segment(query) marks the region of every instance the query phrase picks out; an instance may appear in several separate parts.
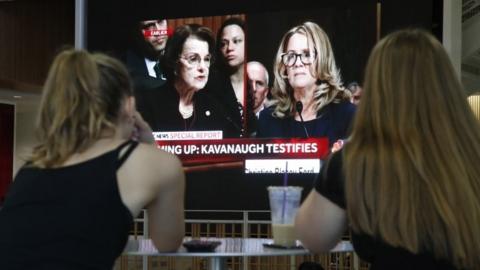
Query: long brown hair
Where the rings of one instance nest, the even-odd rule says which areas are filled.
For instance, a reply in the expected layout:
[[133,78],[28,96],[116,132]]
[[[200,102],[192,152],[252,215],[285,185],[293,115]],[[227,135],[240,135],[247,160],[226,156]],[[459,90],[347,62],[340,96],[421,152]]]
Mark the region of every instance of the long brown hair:
[[414,253],[429,252],[437,258],[450,261],[458,268],[477,268],[480,264],[480,168],[480,126],[468,106],[464,92],[444,48],[432,35],[423,30],[409,29],[390,34],[378,43],[371,54],[366,68],[364,91],[357,113],[350,142],[346,145],[344,158],[346,181],[347,213],[353,230],[379,237],[392,246],[401,247]]
[[126,97],[133,95],[131,84],[126,68],[117,60],[102,54],[93,54],[80,50],[68,50],[60,53],[54,60],[44,85],[37,125],[37,133],[39,145],[34,148],[30,161],[35,166],[48,168],[62,164],[69,156],[76,152],[81,152],[102,136],[106,130],[113,130],[118,119],[121,105]]

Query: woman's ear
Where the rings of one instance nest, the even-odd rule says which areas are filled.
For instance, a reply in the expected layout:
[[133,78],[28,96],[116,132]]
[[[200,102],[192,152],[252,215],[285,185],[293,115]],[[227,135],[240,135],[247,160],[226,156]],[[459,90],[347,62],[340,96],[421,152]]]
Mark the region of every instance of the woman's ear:
[[134,96],[130,96],[126,98],[124,105],[124,110],[127,116],[133,118],[134,114],[135,116],[136,109],[135,98]]

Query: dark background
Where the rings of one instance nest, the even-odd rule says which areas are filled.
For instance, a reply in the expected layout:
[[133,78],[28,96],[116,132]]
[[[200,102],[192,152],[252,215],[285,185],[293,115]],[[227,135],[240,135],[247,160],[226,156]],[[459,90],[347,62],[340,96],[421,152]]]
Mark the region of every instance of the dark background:
[[247,46],[248,60],[257,60],[270,67],[280,39],[283,34],[293,26],[301,23],[307,19],[317,22],[327,33],[331,41],[344,83],[355,80],[361,82],[363,78],[363,70],[370,51],[376,41],[377,29],[376,23],[377,17],[377,4],[380,4],[380,38],[395,30],[406,27],[421,27],[432,31],[437,38],[442,39],[442,24],[443,0],[424,0],[420,1],[410,0],[395,1],[387,0],[330,0],[314,1],[300,0],[285,2],[271,0],[253,1],[236,0],[220,1],[205,0],[201,1],[185,0],[165,5],[165,1],[147,0],[104,0],[100,1],[88,1],[87,8],[87,48],[93,50],[116,53],[125,51],[129,46],[127,31],[132,24],[141,20],[156,18],[179,18],[223,15],[243,13],[247,14],[247,29],[248,35]]
[[[123,1],[105,0],[103,1],[89,1],[87,11],[87,46],[89,50],[108,52],[116,54],[127,49],[129,45],[126,38],[126,30],[133,22],[155,18],[178,18],[221,15],[245,13],[247,17],[247,59],[260,61],[265,64],[271,73],[273,59],[282,35],[290,28],[308,19],[317,22],[329,35],[344,83],[356,80],[362,83],[363,71],[367,58],[377,39],[395,30],[406,27],[420,27],[431,30],[441,41],[443,0],[431,0],[415,1],[411,0],[395,1],[390,0],[312,1],[298,0],[282,4],[278,1],[268,0],[251,2],[236,0],[217,2],[207,0],[201,1],[177,1],[166,6],[163,1]],[[203,209],[256,210],[268,209],[268,201],[266,187],[270,185],[281,185],[284,175],[245,175],[242,168],[190,173],[187,176],[186,209]],[[304,197],[310,191],[315,176],[289,174],[289,184],[304,186]],[[377,19],[378,3],[380,7],[380,33],[377,33]]]

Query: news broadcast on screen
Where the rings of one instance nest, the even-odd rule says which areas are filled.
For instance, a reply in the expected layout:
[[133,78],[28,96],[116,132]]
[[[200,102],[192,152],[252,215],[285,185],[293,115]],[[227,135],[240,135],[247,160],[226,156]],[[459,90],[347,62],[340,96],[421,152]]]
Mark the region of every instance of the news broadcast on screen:
[[[368,54],[375,41],[374,29],[365,30],[363,26],[374,23],[373,16],[362,16],[375,10],[373,5],[364,3],[347,7],[315,4],[312,8],[303,8],[223,13],[206,11],[206,9],[190,10],[187,17],[179,9],[166,14],[159,11],[139,9],[134,15],[129,15],[109,38],[99,29],[91,33],[89,41],[93,49],[115,52],[125,64],[132,78],[137,109],[152,129],[158,148],[176,155],[182,161],[187,177],[186,206],[191,209],[267,209],[268,204],[265,190],[267,186],[282,184],[287,177],[290,184],[304,187],[303,195],[308,193],[316,176],[330,153],[341,148],[348,137],[356,106],[351,101],[354,96],[347,87],[351,81],[361,82],[363,70]],[[221,204],[200,199],[206,196],[215,196]],[[242,200],[240,194],[247,191],[254,200]],[[358,43],[351,47],[352,40]]]
[[[339,78],[321,80],[315,62],[319,54],[328,49],[316,48],[312,41],[326,37],[308,36],[308,31],[321,29],[317,23],[308,21],[293,27],[284,37],[277,54],[264,64],[259,60],[247,58],[252,52],[246,41],[250,39],[248,25],[249,16],[244,14],[175,19],[155,18],[138,22],[139,43],[145,44],[129,53],[126,62],[134,78],[138,109],[154,131],[154,136],[159,148],[179,156],[185,166],[190,167],[234,163],[242,167],[244,173],[318,173],[323,159],[331,152],[334,143],[341,144],[347,135],[347,128],[354,108],[335,108],[345,102],[340,98],[331,101],[327,96],[313,97],[330,91],[347,92],[338,82]],[[336,103],[318,111],[321,104]],[[278,69],[269,71],[270,61]],[[313,87],[319,90],[312,94],[306,93]],[[294,40],[290,37],[300,37],[300,42]],[[145,69],[142,77],[139,66]],[[333,114],[344,114],[338,118]]]

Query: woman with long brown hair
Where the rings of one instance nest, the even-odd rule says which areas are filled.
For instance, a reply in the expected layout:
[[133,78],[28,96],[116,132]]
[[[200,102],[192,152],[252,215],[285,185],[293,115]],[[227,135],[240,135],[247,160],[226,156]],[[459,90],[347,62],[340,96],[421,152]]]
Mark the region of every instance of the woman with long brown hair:
[[413,29],[395,32],[382,39],[373,50],[366,68],[364,91],[354,121],[352,134],[342,150],[334,154],[320,172],[314,189],[302,205],[296,220],[296,230],[301,241],[312,251],[326,251],[338,241],[347,226],[351,227],[353,246],[360,257],[372,264],[372,269],[478,269],[480,265],[480,169],[480,126],[467,103],[467,99],[443,46],[427,31]]
[[80,51],[71,50],[60,53],[54,60],[44,86],[37,127],[39,143],[28,160],[16,176],[0,214],[0,269],[112,269],[114,261],[122,252],[134,219],[143,208],[147,208],[150,233],[153,242],[160,251],[172,251],[178,248],[184,236],[183,200],[184,192],[184,176],[179,160],[174,156],[155,148],[151,128],[146,124],[136,110],[131,83],[126,68],[118,61],[108,56]]

